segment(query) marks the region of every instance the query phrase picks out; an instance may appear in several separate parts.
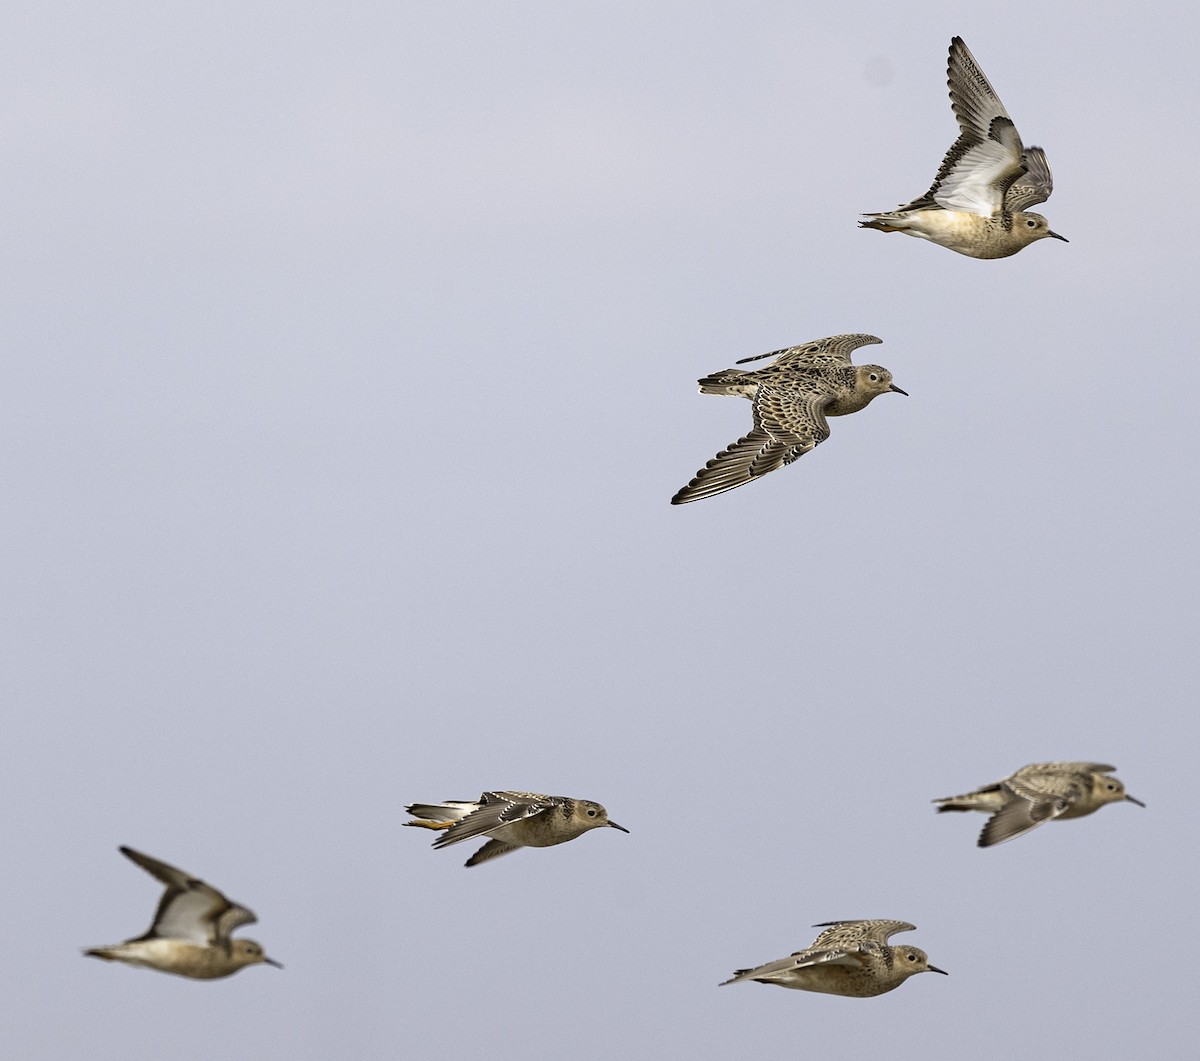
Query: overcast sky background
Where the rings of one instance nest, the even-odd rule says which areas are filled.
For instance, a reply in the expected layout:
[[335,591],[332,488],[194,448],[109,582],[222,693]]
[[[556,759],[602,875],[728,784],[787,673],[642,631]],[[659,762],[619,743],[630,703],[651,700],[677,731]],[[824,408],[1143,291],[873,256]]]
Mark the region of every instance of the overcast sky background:
[[[803,1056],[965,1058],[1181,1055],[1194,1045],[1196,666],[1196,237],[1187,199],[1196,186],[1199,10],[1187,4],[887,3],[9,3],[0,17],[0,170],[4,371],[0,395],[4,551],[3,1034],[15,1058],[490,1058],[496,1060]],[[1062,235],[1004,261],[974,261],[907,237],[855,230],[858,216],[922,194],[956,133],[944,81],[951,35],[963,35],[1029,143],[1046,147],[1057,187],[1044,212]],[[883,396],[797,464],[725,496],[674,509],[667,500],[709,457],[750,427],[747,401],[697,395],[694,381],[743,357],[843,331],[884,338],[857,356],[886,365],[911,397]],[[203,877],[260,915],[248,935],[284,964],[207,984],[81,959],[79,950],[143,932],[161,888],[115,849],[124,842]],[[470,844],[434,853],[428,833],[400,828],[410,800],[468,799],[500,786],[594,798],[625,827],[465,871]],[[898,917],[948,977],[920,976],[878,999],[856,1000],[717,982],[810,943],[815,921]],[[1124,803],[986,851],[974,847],[983,816],[936,816],[929,802],[1053,758],[1110,761],[1146,810]]]

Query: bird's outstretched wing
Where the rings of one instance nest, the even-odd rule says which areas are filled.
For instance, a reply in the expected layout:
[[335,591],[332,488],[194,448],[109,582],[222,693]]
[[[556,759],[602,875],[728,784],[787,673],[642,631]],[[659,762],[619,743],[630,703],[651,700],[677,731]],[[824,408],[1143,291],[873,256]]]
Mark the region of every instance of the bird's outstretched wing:
[[939,207],[990,216],[1004,208],[1009,187],[1026,173],[1027,161],[1020,135],[1002,103],[961,38],[954,37],[950,46],[947,77],[952,107],[960,128],[960,135],[948,150],[928,191],[922,196],[897,208],[897,212]]
[[819,924],[813,927],[825,929],[812,944],[812,948],[827,948],[850,947],[864,940],[886,945],[890,937],[897,933],[915,930],[915,925],[898,920],[874,919],[872,920],[859,920],[839,921]]
[[777,358],[771,367],[786,366],[802,366],[849,365],[852,352],[865,345],[881,344],[883,340],[873,335],[862,333],[836,335],[742,359],[735,364],[744,364],[768,358]]
[[166,938],[183,940],[205,946],[228,945],[229,934],[239,926],[254,923],[257,919],[251,910],[231,901],[215,888],[177,868],[122,845],[120,851],[166,886],[151,927],[140,939]]
[[719,494],[743,485],[796,460],[830,436],[828,425],[823,409],[834,397],[832,390],[814,374],[811,389],[801,390],[760,382],[753,402],[754,424],[752,431],[716,454],[672,499],[671,504],[682,504]]

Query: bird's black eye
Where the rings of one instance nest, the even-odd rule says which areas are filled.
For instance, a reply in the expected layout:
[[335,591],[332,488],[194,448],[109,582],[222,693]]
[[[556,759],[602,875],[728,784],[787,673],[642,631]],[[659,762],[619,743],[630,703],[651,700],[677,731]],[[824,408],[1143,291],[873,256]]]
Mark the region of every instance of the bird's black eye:
[[595,817],[597,812],[594,808],[589,808],[587,812],[589,817]]
[[1107,791],[1116,791],[1117,786],[1110,782],[1107,786]]
[[915,962],[917,959],[915,954],[911,953],[908,956],[908,960],[911,962]]
[[879,377],[877,373],[869,373],[869,380],[874,382],[878,381]]
[[1036,228],[1036,223],[1033,219],[1029,219],[1026,223],[1028,227],[1032,228]]

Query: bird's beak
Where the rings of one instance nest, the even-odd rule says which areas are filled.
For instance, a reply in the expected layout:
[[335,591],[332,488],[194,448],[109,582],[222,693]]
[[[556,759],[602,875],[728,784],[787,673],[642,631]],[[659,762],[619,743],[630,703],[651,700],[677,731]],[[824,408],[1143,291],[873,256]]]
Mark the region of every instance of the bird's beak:
[[1070,242],[1067,238],[1062,236],[1059,234],[1052,231],[1048,231],[1048,236],[1055,238],[1064,242]]
[[629,830],[620,825],[613,821],[609,820],[608,822],[608,826],[628,834]]
[[271,958],[264,956],[263,963],[268,964],[272,966],[280,969],[284,968],[282,964],[275,960]]
[[890,391],[898,393],[905,396],[909,396],[908,393],[897,386],[893,384],[889,387]]
[[1125,798],[1126,801],[1136,804],[1140,807],[1145,808],[1146,805],[1141,801],[1127,794]]
[[927,970],[944,975],[949,975],[946,971],[939,968],[931,965],[927,965]]

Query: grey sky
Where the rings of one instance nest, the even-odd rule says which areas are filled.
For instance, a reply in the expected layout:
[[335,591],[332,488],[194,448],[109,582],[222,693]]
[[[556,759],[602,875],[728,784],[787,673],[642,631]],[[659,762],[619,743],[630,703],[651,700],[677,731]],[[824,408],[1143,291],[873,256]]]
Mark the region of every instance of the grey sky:
[[[1183,1052],[1192,1041],[1196,760],[1195,237],[1186,198],[1195,186],[1198,12],[1186,4],[1094,5],[829,4],[246,4],[9,4],[0,18],[5,380],[0,388],[5,692],[3,1036],[19,1058],[713,1059],[805,1054],[841,1061],[886,1042],[922,1061]],[[1046,147],[1057,185],[1043,211],[1071,245],[1046,240],[1005,261],[973,261],[912,239],[855,230],[860,211],[888,209],[925,191],[956,130],[944,87],[946,47],[961,33],[1029,142]],[[748,402],[696,394],[696,377],[788,343],[854,330],[883,337],[869,352],[906,391],[832,424],[831,440],[793,466],[720,498],[672,509],[669,496],[751,422]],[[149,924],[159,886],[116,852],[123,842],[201,876],[259,913],[249,934],[285,965],[205,985],[82,959],[78,948],[123,940]],[[475,868],[401,823],[410,800],[469,799],[500,786],[598,799],[624,827]],[[812,923],[858,916],[912,920],[911,941],[947,972],[862,1001],[717,982],[812,941]],[[936,817],[930,802],[1049,758],[1110,761],[1146,810],[1123,804],[983,852],[973,846],[982,818]]]

